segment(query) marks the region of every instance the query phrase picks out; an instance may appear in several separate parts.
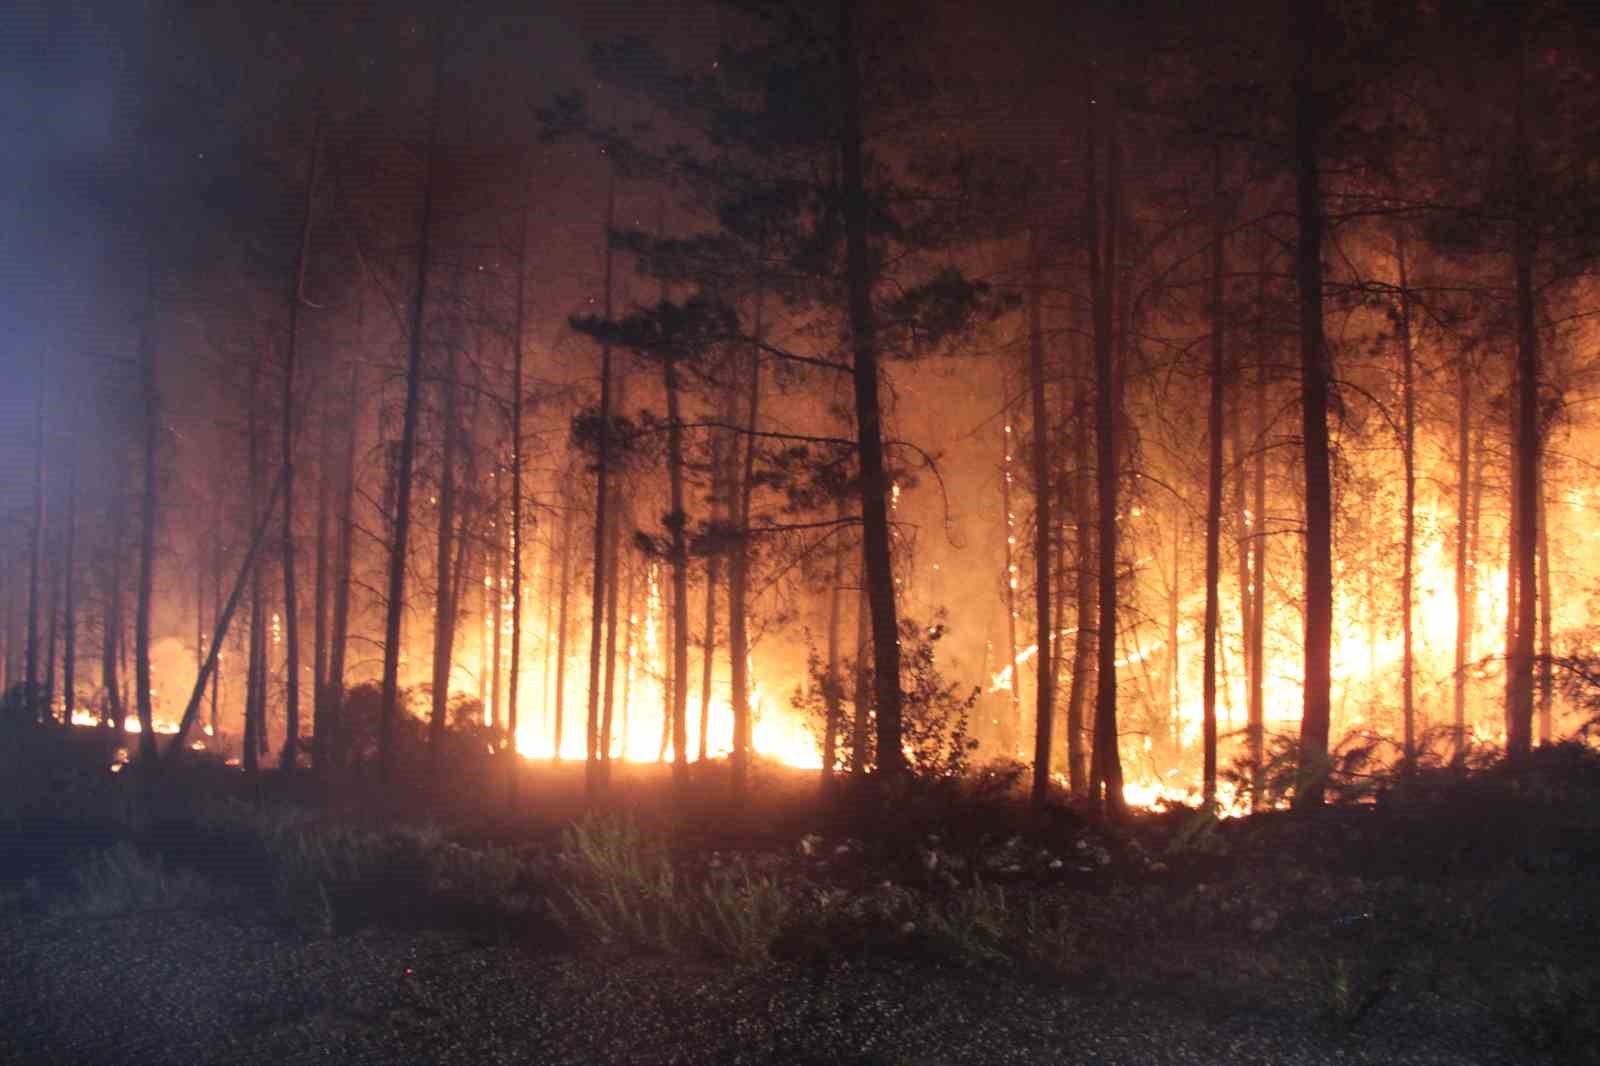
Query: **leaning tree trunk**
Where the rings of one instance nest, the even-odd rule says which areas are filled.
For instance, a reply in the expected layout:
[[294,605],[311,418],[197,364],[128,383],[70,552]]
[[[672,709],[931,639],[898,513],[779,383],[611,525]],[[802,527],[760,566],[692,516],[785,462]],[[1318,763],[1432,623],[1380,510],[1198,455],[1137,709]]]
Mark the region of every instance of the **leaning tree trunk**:
[[1319,174],[1327,104],[1314,78],[1322,15],[1321,0],[1300,0],[1297,11],[1299,57],[1294,86],[1295,169],[1298,223],[1295,262],[1300,311],[1301,389],[1306,511],[1305,645],[1305,689],[1300,741],[1302,786],[1295,792],[1294,805],[1299,809],[1322,804],[1326,783],[1330,725],[1332,605],[1332,504],[1327,413],[1330,371],[1323,328],[1322,253],[1324,214]]
[[862,518],[865,579],[872,624],[876,725],[876,769],[887,780],[900,776],[905,768],[902,738],[899,639],[887,501],[889,488],[882,440],[879,372],[872,298],[874,284],[868,240],[871,210],[863,173],[862,94],[856,4],[851,0],[839,0],[839,64],[841,68],[840,175],[845,231],[846,255],[845,288],[848,296]]

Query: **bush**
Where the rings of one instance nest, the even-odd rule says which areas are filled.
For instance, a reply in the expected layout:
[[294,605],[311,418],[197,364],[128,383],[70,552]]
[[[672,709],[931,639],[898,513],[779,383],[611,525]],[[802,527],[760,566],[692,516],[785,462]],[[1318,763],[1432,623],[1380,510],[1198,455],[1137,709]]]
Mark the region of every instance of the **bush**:
[[678,869],[659,840],[645,838],[634,822],[622,816],[590,816],[563,833],[562,863],[572,881],[566,887],[567,908],[559,912],[569,926],[604,944],[641,947],[671,954],[704,954],[749,962],[764,959],[792,909],[788,895],[775,875],[758,873],[745,861],[715,862],[696,877]]

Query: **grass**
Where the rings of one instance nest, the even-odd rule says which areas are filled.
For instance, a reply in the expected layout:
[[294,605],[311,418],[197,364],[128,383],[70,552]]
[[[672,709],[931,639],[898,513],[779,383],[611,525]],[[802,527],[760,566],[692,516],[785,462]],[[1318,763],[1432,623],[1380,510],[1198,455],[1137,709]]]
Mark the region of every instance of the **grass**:
[[[1600,757],[1575,746],[1538,750],[1526,766],[1459,773],[1431,768],[1378,784],[1363,804],[1228,820],[1178,808],[1113,827],[1066,807],[1035,814],[1004,790],[945,788],[897,797],[899,818],[823,806],[796,789],[730,814],[716,799],[723,782],[712,776],[688,815],[604,812],[571,817],[571,806],[524,804],[533,816],[381,819],[362,807],[340,811],[279,796],[228,795],[241,775],[211,777],[207,767],[170,794],[149,793],[129,775],[74,778],[63,766],[23,769],[18,778],[55,793],[0,796],[0,912],[108,915],[148,908],[202,909],[262,917],[290,936],[337,937],[368,925],[442,929],[535,948],[770,965],[825,966],[888,957],[917,965],[1066,981],[1090,994],[1177,999],[1224,1016],[1244,1005],[1293,1010],[1326,1036],[1355,1040],[1393,1003],[1440,1002],[1492,1020],[1528,1050],[1591,1063],[1600,1044],[1600,971],[1588,946],[1600,941]],[[618,790],[650,812],[648,782]]]

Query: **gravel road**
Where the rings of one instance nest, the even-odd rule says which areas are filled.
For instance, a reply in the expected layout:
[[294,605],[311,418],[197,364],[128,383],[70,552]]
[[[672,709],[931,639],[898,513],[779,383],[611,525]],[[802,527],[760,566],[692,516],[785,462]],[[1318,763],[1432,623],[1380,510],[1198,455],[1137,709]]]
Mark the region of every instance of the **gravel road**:
[[25,917],[0,923],[0,1062],[67,1066],[342,1063],[730,1063],[862,1064],[1143,1063],[1500,1063],[1530,1061],[1489,1018],[1445,1003],[1381,1002],[1352,1033],[1335,1037],[1317,1024],[1315,1011],[1283,1007],[1221,1011],[1177,989],[1074,988],[1011,977],[996,970],[941,969],[893,962],[729,969],[645,959],[615,960],[533,953],[512,946],[475,944],[450,935],[377,929],[312,941],[180,909],[156,910],[99,918]]

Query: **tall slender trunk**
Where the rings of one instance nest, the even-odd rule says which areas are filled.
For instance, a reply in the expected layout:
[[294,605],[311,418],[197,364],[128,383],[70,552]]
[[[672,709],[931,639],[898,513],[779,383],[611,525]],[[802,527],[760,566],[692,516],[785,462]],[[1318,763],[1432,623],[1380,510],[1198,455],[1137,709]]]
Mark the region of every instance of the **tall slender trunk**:
[[332,518],[332,421],[326,412],[332,398],[325,384],[319,388],[319,419],[318,490],[315,535],[313,589],[313,653],[312,756],[314,769],[320,773],[325,768],[328,733],[328,622],[330,563],[330,530]]
[[329,691],[329,712],[332,717],[330,732],[336,752],[333,762],[341,766],[349,753],[343,749],[348,732],[343,723],[353,561],[355,487],[355,462],[361,405],[359,360],[351,359],[346,431],[339,488],[340,496],[337,538],[335,548],[334,581],[328,669],[325,683]]
[[1067,702],[1068,776],[1070,792],[1078,796],[1086,794],[1088,786],[1087,754],[1085,750],[1085,706],[1096,655],[1095,644],[1098,631],[1094,597],[1097,581],[1097,561],[1089,463],[1090,458],[1088,400],[1091,388],[1086,377],[1080,377],[1074,422],[1072,467],[1076,471],[1072,479],[1076,570],[1075,635],[1072,673]]
[[497,744],[504,735],[505,718],[502,700],[504,603],[503,598],[505,581],[504,568],[505,547],[500,519],[502,512],[501,502],[497,499],[494,503],[496,516],[492,529],[489,585],[492,598],[489,608],[489,620],[492,627],[490,672],[489,670],[491,725]]
[[[510,401],[512,450],[511,491],[511,636],[506,715],[507,752],[513,771],[510,781],[513,793],[516,787],[517,734],[519,725],[523,604],[523,578],[522,555],[523,519],[522,487],[524,452],[522,431],[525,321],[526,313],[527,234],[532,206],[533,157],[530,153],[524,178],[526,194],[519,226],[514,331],[512,341],[513,373]],[[497,605],[503,601],[503,594],[497,589]],[[497,612],[497,642],[500,625]]]
[[[635,528],[631,506],[624,507],[622,478],[613,478],[610,508],[611,518],[606,540],[607,574],[604,609],[605,615],[604,696],[599,743],[599,769],[601,786],[608,787],[611,779],[612,737],[617,691],[616,667],[619,647],[618,640],[620,596],[620,563],[623,527]],[[615,398],[619,411],[625,410],[624,401],[628,374],[623,370],[616,375]]]
[[[45,579],[48,583],[45,606],[47,620],[45,644],[46,649],[41,719],[43,723],[54,723],[57,669],[58,663],[57,656],[59,633],[60,586],[62,577],[56,552],[50,552],[51,558],[45,569]],[[70,709],[67,716],[70,722]]]
[[900,776],[905,768],[902,737],[899,640],[887,498],[889,490],[882,443],[879,371],[872,300],[874,285],[868,239],[871,208],[864,181],[862,97],[856,3],[851,0],[839,0],[839,63],[841,70],[840,173],[846,244],[846,271],[862,513],[865,580],[872,621],[878,774],[887,780]]
[[1183,542],[1183,523],[1185,516],[1181,509],[1175,509],[1173,517],[1173,545],[1170,575],[1167,588],[1168,600],[1166,695],[1168,702],[1168,724],[1175,753],[1181,752],[1182,744],[1180,679],[1181,675],[1180,619]]
[[763,339],[763,295],[757,293],[754,320],[756,343],[751,346],[747,423],[741,469],[738,476],[734,506],[735,537],[730,562],[729,615],[730,673],[733,726],[731,762],[733,795],[738,798],[746,795],[751,757],[752,732],[748,669],[749,644],[747,631],[748,611],[747,597],[750,517],[754,488],[755,459],[757,454],[761,369],[761,343]]
[[1005,541],[1005,575],[1004,602],[1007,618],[1007,674],[1008,678],[1006,714],[1001,723],[999,743],[1007,758],[1017,755],[1017,734],[1021,723],[1019,663],[1016,626],[1017,620],[1017,596],[1019,568],[1016,559],[1015,519],[1011,493],[1014,437],[1009,395],[1004,413],[1003,461],[1001,485]]
[[560,543],[559,611],[556,633],[556,661],[553,728],[553,760],[561,759],[563,735],[565,691],[566,687],[565,674],[568,655],[568,625],[571,582],[571,542],[573,511],[569,500],[563,500],[564,507]]
[[[611,346],[608,340],[601,340],[599,428],[595,517],[593,544],[593,566],[586,733],[586,782],[590,800],[597,798],[601,784],[599,766],[601,674],[607,581],[607,535],[611,500],[610,437],[612,411]],[[608,322],[612,316],[612,253],[609,237],[615,218],[615,169],[608,174],[605,217],[604,284],[604,315]],[[560,715],[558,710],[557,737],[560,732]],[[558,708],[560,696],[558,683]]]
[[104,690],[106,716],[101,723],[120,736],[125,726],[127,708],[121,699],[121,685],[118,669],[118,655],[124,618],[123,603],[123,561],[125,542],[123,532],[126,510],[126,496],[120,483],[114,483],[109,487],[110,503],[108,579],[103,598],[101,657],[101,682]]
[[[1250,611],[1251,623],[1251,665],[1248,718],[1252,808],[1260,808],[1265,784],[1264,719],[1265,712],[1264,693],[1265,662],[1264,651],[1267,545],[1265,518],[1267,453],[1266,442],[1268,420],[1265,354],[1258,331],[1257,340],[1258,357],[1262,360],[1256,376],[1254,485],[1252,502],[1254,517],[1251,541],[1251,566],[1253,601]],[[1260,297],[1264,292],[1264,279],[1258,294],[1258,307],[1262,305]]]
[[70,726],[76,701],[76,671],[77,663],[76,622],[77,616],[76,553],[79,461],[79,445],[75,437],[68,444],[68,478],[65,520],[63,614],[64,636],[63,671],[63,726]]
[[870,758],[870,715],[872,708],[872,690],[871,661],[868,655],[871,635],[870,624],[870,606],[866,589],[863,564],[857,571],[858,586],[856,612],[855,667],[851,745],[852,755],[852,776],[864,780]]
[[[262,733],[264,695],[262,682],[264,651],[264,617],[262,565],[258,556],[250,562],[250,629],[241,763],[246,773],[254,775],[259,770],[259,752]],[[259,356],[251,365],[247,401],[248,528],[254,528],[261,519],[261,451],[258,404],[258,390],[261,360]]]
[[[621,708],[620,749],[625,759],[627,754],[630,731],[630,716],[633,678],[636,672],[635,643],[637,634],[636,617],[638,593],[638,565],[628,567],[628,574],[624,594],[624,618],[622,624],[624,630],[622,663],[623,683]],[[647,589],[646,606],[647,612],[649,599]],[[670,714],[664,713],[664,717],[670,719]],[[664,750],[665,744],[664,738],[662,744]]]
[[1540,437],[1538,395],[1541,370],[1538,344],[1533,269],[1538,240],[1531,217],[1531,149],[1526,116],[1526,77],[1519,44],[1513,161],[1518,202],[1513,255],[1515,281],[1517,330],[1513,445],[1515,550],[1508,570],[1516,572],[1515,635],[1508,662],[1508,695],[1506,712],[1507,754],[1514,756],[1525,754],[1531,749],[1534,705],[1533,674],[1537,599],[1536,568],[1538,540],[1539,462]]
[[[222,671],[221,660],[221,651],[219,646],[217,664],[211,675],[208,734],[215,739],[213,743],[220,746],[221,730],[220,720],[221,680]],[[221,547],[220,540],[214,547],[212,553],[212,572],[213,614],[219,616],[223,610]]]
[[144,422],[144,478],[141,514],[140,564],[135,621],[135,667],[137,708],[141,729],[139,746],[141,759],[152,763],[156,755],[153,715],[151,661],[151,616],[153,608],[153,582],[160,480],[158,468],[160,420],[161,416],[157,360],[154,336],[155,285],[152,279],[140,333],[143,378]]
[[1416,487],[1415,482],[1415,431],[1416,411],[1413,344],[1411,328],[1409,286],[1404,235],[1397,237],[1396,256],[1400,303],[1398,324],[1402,359],[1404,499],[1401,607],[1402,639],[1402,708],[1405,764],[1409,768],[1414,765],[1417,755],[1414,698],[1414,656],[1413,639],[1415,528]]
[[1538,695],[1539,739],[1541,744],[1549,744],[1553,739],[1553,646],[1553,600],[1551,578],[1548,524],[1547,493],[1542,470],[1538,498],[1538,542],[1540,651],[1538,659]]
[[688,737],[687,732],[687,700],[689,625],[687,518],[684,504],[683,463],[683,433],[680,412],[678,377],[675,361],[669,358],[664,361],[664,378],[668,409],[668,456],[671,509],[670,515],[673,616],[671,729],[674,758],[674,778],[680,785],[687,782]]
[[1455,586],[1457,609],[1454,655],[1452,741],[1452,758],[1458,764],[1464,756],[1466,728],[1466,678],[1473,613],[1473,607],[1469,563],[1471,546],[1469,536],[1471,470],[1471,419],[1470,396],[1471,370],[1463,354],[1458,363],[1456,399],[1457,432],[1456,436],[1457,500]]
[[1032,798],[1034,805],[1042,805],[1049,797],[1055,679],[1052,670],[1054,662],[1050,576],[1053,488],[1050,476],[1043,329],[1043,253],[1037,226],[1029,230],[1029,283],[1028,288],[1029,370],[1033,426],[1032,447],[1036,520],[1034,534],[1037,680],[1036,684],[1035,741]]
[[[41,713],[49,715],[50,707],[40,708],[39,635],[41,608],[41,591],[45,530],[45,477],[44,384],[41,377],[36,402],[33,502],[29,544],[29,591],[28,595],[25,676],[25,697],[28,722],[36,720]],[[147,449],[147,455],[152,454],[154,449]]]
[[1203,670],[1203,802],[1208,810],[1215,807],[1217,782],[1217,720],[1216,716],[1218,631],[1220,607],[1220,544],[1223,489],[1223,416],[1226,402],[1225,325],[1225,214],[1222,196],[1223,172],[1222,148],[1216,148],[1214,157],[1212,260],[1210,303],[1211,332],[1210,385],[1207,428],[1208,450],[1208,480],[1205,540],[1205,604]]
[[[825,724],[823,742],[822,786],[826,793],[832,786],[838,751],[839,728],[842,721],[842,681],[840,674],[842,587],[844,576],[844,550],[836,548],[834,552],[834,565],[829,594],[828,620],[826,633],[827,653],[824,689]],[[845,505],[842,499],[836,503],[836,513],[842,527],[845,516]]]
[[1091,770],[1091,798],[1098,801],[1097,786],[1103,782],[1106,813],[1118,819],[1125,814],[1117,721],[1117,678],[1116,674],[1118,519],[1118,388],[1113,329],[1113,295],[1118,266],[1116,251],[1118,168],[1116,134],[1110,131],[1105,215],[1109,223],[1102,228],[1095,144],[1098,137],[1095,92],[1091,85],[1086,167],[1086,197],[1091,288],[1094,320],[1099,565],[1098,570],[1099,628],[1094,758],[1098,772]]
[[1321,805],[1325,791],[1330,727],[1332,604],[1332,505],[1327,413],[1330,371],[1323,328],[1322,253],[1324,214],[1319,176],[1327,103],[1316,81],[1315,65],[1323,17],[1322,0],[1300,0],[1296,11],[1299,55],[1294,86],[1295,171],[1298,223],[1295,262],[1300,311],[1302,429],[1305,467],[1306,555],[1305,689],[1300,744],[1302,784],[1293,801],[1298,808]]
[[410,525],[410,507],[422,369],[423,328],[425,324],[437,164],[440,134],[443,58],[442,45],[436,42],[434,81],[419,222],[417,265],[408,311],[406,393],[396,479],[396,495],[388,573],[382,689],[378,747],[380,782],[388,784],[393,760],[393,733],[398,710],[398,674],[405,600],[405,581]]
[[449,689],[454,647],[454,632],[459,609],[452,554],[458,549],[457,538],[465,542],[466,528],[456,529],[456,465],[459,442],[458,405],[458,337],[452,337],[446,345],[446,365],[441,383],[443,432],[438,500],[435,569],[435,616],[431,682],[430,749],[434,759],[442,754],[447,722]]
[[[704,761],[707,757],[709,722],[715,666],[717,588],[721,575],[721,555],[713,551],[707,558],[705,623],[703,636],[701,701],[698,732],[697,761]],[[712,431],[710,463],[712,483],[711,509],[713,522],[725,520],[727,479],[722,446],[723,438],[721,433]]]
[[295,386],[299,316],[312,232],[314,198],[322,135],[322,114],[318,106],[312,149],[308,160],[302,208],[300,241],[288,296],[288,321],[285,339],[281,407],[281,459],[283,474],[282,573],[284,584],[283,621],[286,647],[285,738],[280,764],[285,771],[292,771],[297,764],[299,745],[299,630],[294,523],[294,500]]

